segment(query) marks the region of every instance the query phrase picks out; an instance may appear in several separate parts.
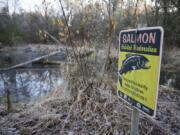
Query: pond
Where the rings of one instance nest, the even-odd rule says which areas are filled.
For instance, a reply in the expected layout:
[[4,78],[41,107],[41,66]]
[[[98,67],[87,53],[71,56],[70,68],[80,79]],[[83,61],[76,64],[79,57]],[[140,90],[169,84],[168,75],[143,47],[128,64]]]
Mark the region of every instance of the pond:
[[[50,92],[54,90],[57,90],[59,86],[63,83],[63,79],[60,68],[60,65],[55,64],[51,64],[47,65],[43,63],[43,59],[39,61],[31,62],[30,60],[49,54],[50,52],[62,50],[58,54],[48,57],[49,61],[64,61],[66,60],[66,56],[62,49],[62,47],[53,45],[23,45],[25,46],[5,47],[0,50],[0,64],[1,62],[0,69],[0,104],[2,104],[7,103],[8,97],[9,96],[11,100],[12,103],[25,102],[35,101],[41,97],[45,96],[46,95]],[[29,61],[31,63],[25,64],[17,68],[14,68],[10,70],[3,70],[11,67]]]
[[35,101],[41,97],[45,96],[46,95],[50,92],[54,90],[57,90],[59,86],[63,83],[63,78],[61,74],[61,72],[59,68],[35,68],[33,69],[18,69],[4,72],[0,73],[0,104],[4,103],[7,99],[6,100],[7,94],[7,89],[10,93],[9,92],[12,104],[13,103],[24,102]]

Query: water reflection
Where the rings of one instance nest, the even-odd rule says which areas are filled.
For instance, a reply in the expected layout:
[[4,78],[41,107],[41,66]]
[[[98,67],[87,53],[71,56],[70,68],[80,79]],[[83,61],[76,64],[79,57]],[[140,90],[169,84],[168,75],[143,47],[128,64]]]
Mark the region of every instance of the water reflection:
[[59,69],[44,69],[40,68],[42,69],[22,69],[14,70],[6,72],[0,73],[0,103],[5,102],[6,99],[7,101],[7,94],[9,93],[10,98],[13,103],[15,102],[24,101],[28,102],[33,100],[37,100],[38,98],[43,96],[50,92],[50,91],[55,90],[63,83],[63,79],[61,75],[61,73]]

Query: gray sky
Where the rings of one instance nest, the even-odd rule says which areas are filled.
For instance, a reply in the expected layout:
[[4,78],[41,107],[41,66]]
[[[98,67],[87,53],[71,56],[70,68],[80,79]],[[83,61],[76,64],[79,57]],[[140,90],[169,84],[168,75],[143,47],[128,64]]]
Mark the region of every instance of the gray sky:
[[[14,8],[16,4],[15,5],[16,1],[18,3],[16,7],[16,11],[17,10],[20,8],[26,11],[34,11],[38,8],[36,7],[41,7],[43,0],[0,0],[0,7],[5,6],[7,3],[8,1],[10,12],[13,12],[14,10]],[[51,3],[52,6],[56,8],[58,8],[57,5],[58,7],[57,2],[58,4],[57,0],[46,0],[46,2]]]
[[[20,10],[20,8],[26,11],[33,11],[37,10],[41,11],[42,9],[42,3],[44,0],[0,0],[0,7],[1,7],[7,3],[7,1],[9,2],[10,12],[12,13],[14,10],[14,4],[15,6],[14,2],[15,3],[18,1],[18,5],[20,6],[16,7],[16,12],[17,12],[19,8]],[[46,2],[51,3],[51,7],[52,5],[54,9],[59,10],[60,10],[59,6],[59,2],[58,1],[60,0],[46,0]],[[77,5],[78,3],[78,1],[80,0],[73,0]],[[91,2],[94,1],[94,2],[97,1],[102,1],[100,0],[90,0]],[[147,3],[150,4],[151,0],[146,0]],[[65,0],[66,2],[70,0]],[[87,1],[89,0],[85,0],[83,1]],[[129,0],[125,0],[123,1],[127,1]],[[135,1],[137,0],[133,0]]]

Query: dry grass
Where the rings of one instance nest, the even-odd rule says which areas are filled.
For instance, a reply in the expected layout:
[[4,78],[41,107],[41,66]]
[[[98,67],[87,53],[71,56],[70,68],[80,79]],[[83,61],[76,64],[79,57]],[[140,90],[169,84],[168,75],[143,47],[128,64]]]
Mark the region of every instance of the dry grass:
[[[52,134],[65,135],[63,134],[72,135],[78,135],[76,134],[84,135],[88,134],[97,135],[125,135],[129,134],[130,124],[131,110],[127,108],[124,102],[118,99],[117,96],[113,95],[111,90],[104,85],[100,85],[95,83],[86,87],[81,86],[81,81],[79,81],[77,85],[79,89],[76,98],[67,99],[61,98],[59,94],[54,94],[43,99],[37,103],[28,105],[18,112],[9,114],[5,116],[0,116],[0,133],[3,134],[13,133],[13,135],[17,135],[22,134],[22,135],[41,134],[47,135]],[[144,135],[146,134],[157,135],[161,135],[178,134],[180,127],[180,116],[179,118],[180,110],[180,92],[175,90],[171,91],[167,88],[161,87],[160,96],[158,104],[157,116],[155,120],[148,118],[141,114],[140,125],[140,134]],[[73,87],[72,90],[76,89],[76,87]]]
[[[71,74],[69,68],[65,67],[64,70],[67,70],[68,73],[73,75],[65,75],[67,79],[71,78],[68,83],[63,85],[57,90],[35,103],[31,103],[27,105],[22,105],[21,109],[9,114],[7,114],[4,107],[0,107],[0,135],[42,135],[40,134],[47,135],[107,135],[128,135],[130,132],[130,125],[131,111],[126,104],[122,101],[114,94],[116,85],[113,81],[109,76],[109,74],[105,74],[103,77],[103,83],[98,83],[97,79],[98,80],[102,80],[102,78],[83,80],[76,78],[83,71],[79,70],[75,72],[77,69],[75,67]],[[160,92],[158,102],[157,114],[156,119],[151,119],[143,115],[140,116],[140,121],[139,125],[140,135],[176,135],[180,134],[180,90],[173,90],[167,87],[160,87]],[[179,56],[179,52],[175,49],[168,53],[168,59],[170,55],[171,56],[167,64],[169,64],[171,60],[176,58]],[[89,76],[85,78],[87,78],[92,75],[95,69],[92,69]],[[165,66],[170,67],[166,64]],[[175,51],[177,53],[172,53]],[[86,82],[86,85],[83,83]],[[90,66],[87,67],[91,68]]]

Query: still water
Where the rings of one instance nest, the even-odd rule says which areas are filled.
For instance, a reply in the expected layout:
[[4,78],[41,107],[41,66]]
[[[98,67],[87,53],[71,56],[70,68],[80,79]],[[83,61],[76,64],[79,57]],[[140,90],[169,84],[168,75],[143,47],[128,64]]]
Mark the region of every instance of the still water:
[[50,92],[54,90],[57,90],[59,86],[63,83],[63,79],[59,68],[41,68],[37,69],[18,69],[10,71],[0,73],[0,103],[6,102],[7,89],[8,91],[9,89],[10,93],[11,100],[13,103],[24,102],[35,101],[41,97],[45,96],[46,95]]

